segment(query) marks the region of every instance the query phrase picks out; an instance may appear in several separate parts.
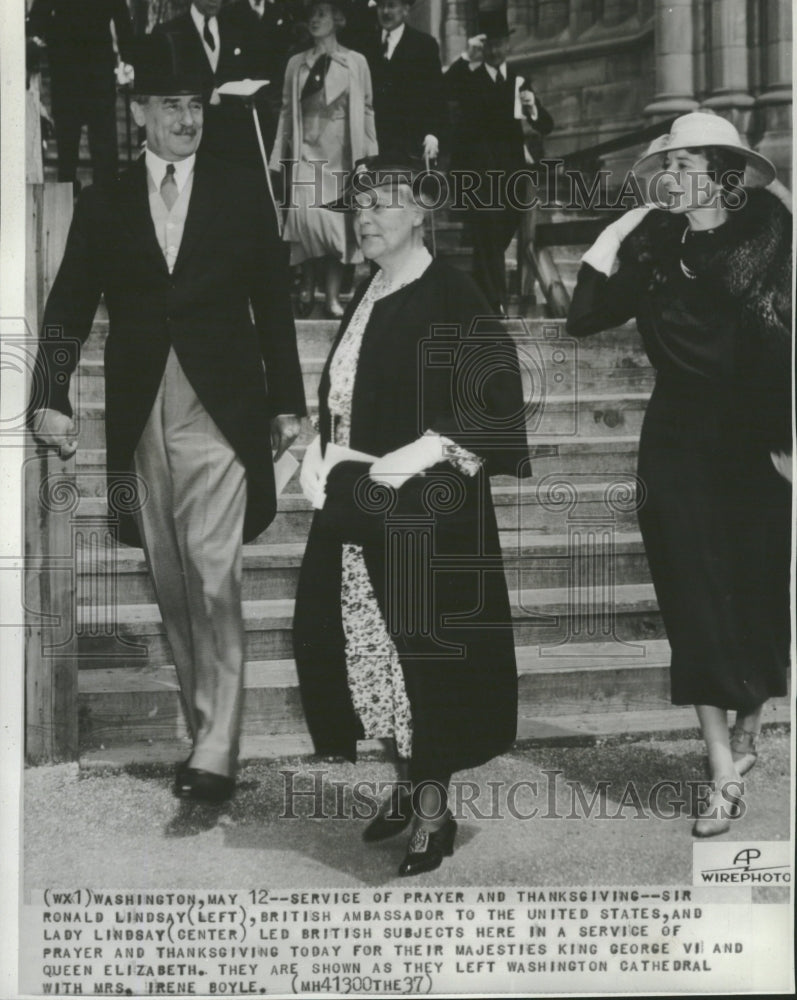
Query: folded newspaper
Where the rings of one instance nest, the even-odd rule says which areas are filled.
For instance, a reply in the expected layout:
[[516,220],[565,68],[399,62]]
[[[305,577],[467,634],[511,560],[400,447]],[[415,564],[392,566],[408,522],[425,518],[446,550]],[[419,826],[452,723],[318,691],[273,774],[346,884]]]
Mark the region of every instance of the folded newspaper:
[[229,81],[216,88],[217,94],[222,97],[236,97],[247,98],[252,96],[264,87],[269,86],[270,80],[257,80],[245,79],[236,81]]

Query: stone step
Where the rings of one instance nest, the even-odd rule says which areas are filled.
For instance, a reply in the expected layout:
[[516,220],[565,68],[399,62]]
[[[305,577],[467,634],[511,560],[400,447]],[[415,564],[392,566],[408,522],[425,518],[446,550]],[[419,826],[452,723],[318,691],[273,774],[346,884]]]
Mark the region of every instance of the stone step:
[[[650,392],[577,392],[549,395],[537,390],[527,407],[526,427],[532,437],[537,434],[567,437],[615,434],[630,435],[640,431]],[[105,446],[105,403],[81,400],[76,415],[76,421],[80,447],[96,449]],[[316,408],[311,404],[308,408],[312,414]]]
[[[573,643],[558,647],[518,647],[519,719],[566,717],[577,712],[587,715],[626,712],[665,711],[669,706],[669,645],[663,638],[626,645],[617,642]],[[115,748],[139,741],[184,743],[188,736],[180,706],[176,673],[171,665],[157,667],[89,670],[79,673],[79,692],[82,747]],[[307,736],[294,661],[287,658],[275,660],[252,660],[246,663],[242,738],[281,735]]]
[[[522,704],[518,718],[516,747],[596,746],[605,749],[608,742],[624,742],[631,738],[654,739],[699,738],[693,707],[676,707],[669,704],[653,710],[581,711],[577,708],[569,714],[546,715],[539,706]],[[87,744],[80,748],[80,771],[91,772],[127,769],[131,766],[160,766],[170,769],[190,753],[190,740],[179,722],[180,737],[156,739],[131,737],[127,742]],[[314,749],[309,735],[303,726],[294,733],[267,734],[247,731],[241,739],[241,764],[269,760],[277,762],[288,758],[314,758]],[[791,706],[787,698],[770,700],[765,707],[763,728],[790,726]],[[384,758],[384,749],[378,740],[365,740],[358,743],[359,753]],[[122,725],[127,717],[120,713]]]
[[[605,579],[610,572],[613,579],[627,583],[649,582],[650,577],[642,540],[638,532],[616,533],[611,537],[597,539],[588,534],[562,535],[504,532],[501,539],[507,585],[513,590],[566,587],[577,561],[583,567],[590,561],[593,579]],[[113,587],[119,605],[155,603],[155,596],[141,549],[125,547],[96,548],[93,552],[85,543],[78,548],[77,601],[79,605],[97,605],[109,601],[109,588]],[[243,600],[294,599],[305,546],[303,542],[272,542],[245,545],[243,551]],[[598,559],[606,560],[608,567],[598,568]],[[595,546],[600,546],[602,555],[598,556]]]
[[[612,525],[617,532],[637,531],[636,504],[634,498],[634,477],[626,472],[598,479],[587,474],[577,476],[564,473],[553,473],[538,480],[511,480],[505,484],[493,484],[492,492],[498,526],[501,531],[531,531],[547,534],[560,534],[568,532],[568,524],[589,518],[595,523]],[[265,543],[306,541],[313,512],[307,500],[299,493],[283,493],[278,499],[278,509],[274,521],[257,540]],[[76,513],[76,523],[89,521],[94,525],[103,523],[108,517],[105,495],[105,478],[103,473],[82,476],[78,486],[85,491],[96,490],[96,495],[82,495]]]
[[[567,641],[592,642],[610,641],[612,637],[624,644],[666,637],[651,584],[621,584],[602,594],[584,593],[590,599],[583,610],[576,602],[582,594],[567,587],[516,591],[510,593],[515,641],[518,646],[553,645]],[[142,667],[158,667],[170,664],[171,656],[157,606],[153,604],[78,607],[77,618],[78,649],[83,669]],[[277,660],[291,657],[293,601],[285,599],[244,601],[247,660]],[[58,636],[53,633],[50,642],[58,642]]]

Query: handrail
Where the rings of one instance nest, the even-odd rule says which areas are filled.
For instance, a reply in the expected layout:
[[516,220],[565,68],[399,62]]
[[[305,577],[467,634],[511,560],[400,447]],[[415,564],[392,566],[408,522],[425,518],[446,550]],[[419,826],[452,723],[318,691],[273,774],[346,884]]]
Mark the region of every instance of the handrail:
[[571,166],[583,160],[594,159],[605,154],[634,146],[646,141],[650,141],[658,136],[666,133],[679,116],[675,116],[644,127],[625,133],[606,141],[565,154],[562,158],[562,163],[566,166]]

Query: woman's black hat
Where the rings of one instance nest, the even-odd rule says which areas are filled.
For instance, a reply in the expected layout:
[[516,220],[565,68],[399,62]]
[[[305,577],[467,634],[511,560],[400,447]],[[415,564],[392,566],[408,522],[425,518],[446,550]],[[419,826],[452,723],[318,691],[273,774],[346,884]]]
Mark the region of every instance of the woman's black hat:
[[354,210],[354,196],[383,187],[403,184],[411,188],[416,198],[427,205],[438,204],[441,191],[445,192],[445,176],[439,172],[426,169],[424,162],[417,158],[399,159],[381,155],[376,155],[358,160],[346,179],[344,190],[339,198],[322,206],[333,211],[344,212]]

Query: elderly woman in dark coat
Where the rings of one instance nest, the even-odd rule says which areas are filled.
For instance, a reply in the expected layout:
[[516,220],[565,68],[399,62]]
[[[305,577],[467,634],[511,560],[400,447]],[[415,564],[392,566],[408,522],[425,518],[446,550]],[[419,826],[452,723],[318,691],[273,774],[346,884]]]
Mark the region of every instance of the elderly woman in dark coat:
[[[567,328],[580,337],[635,318],[657,378],[644,421],[639,451],[640,523],[651,572],[672,651],[671,694],[674,705],[695,704],[709,759],[713,790],[693,829],[696,837],[724,833],[740,808],[742,777],[756,762],[755,742],[766,700],[785,694],[789,643],[790,479],[791,471],[791,217],[781,201],[762,187],[774,179],[774,169],[767,159],[745,147],[731,123],[716,115],[696,112],[677,119],[670,134],[656,141],[634,169],[651,180],[651,193],[664,210],[633,209],[606,230],[583,258]],[[729,733],[727,711],[735,711],[735,728]]]
[[[403,175],[374,159],[354,177],[361,182],[342,203],[354,205],[354,228],[364,253],[380,269],[359,288],[345,315],[319,388],[320,436],[309,446],[302,472],[302,487],[317,507],[300,576],[294,627],[294,644],[305,713],[317,752],[356,759],[356,741],[362,737],[387,739],[394,745],[400,780],[363,836],[376,841],[414,825],[400,875],[435,869],[452,850],[457,826],[446,806],[452,772],[482,764],[511,747],[516,732],[517,677],[509,601],[489,483],[492,473],[528,474],[524,405],[516,350],[510,336],[491,320],[478,327],[490,309],[469,277],[430,256],[422,241],[424,213]],[[364,461],[342,461],[329,471],[330,442],[365,453]]]

